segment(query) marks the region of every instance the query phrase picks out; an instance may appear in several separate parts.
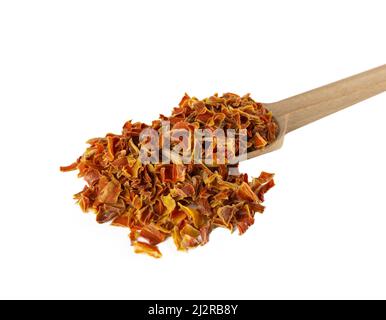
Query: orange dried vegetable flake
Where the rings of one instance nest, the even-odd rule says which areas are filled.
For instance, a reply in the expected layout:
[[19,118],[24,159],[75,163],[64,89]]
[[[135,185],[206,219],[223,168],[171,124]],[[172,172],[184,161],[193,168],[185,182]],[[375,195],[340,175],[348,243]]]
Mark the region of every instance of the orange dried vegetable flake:
[[135,253],[142,253],[147,254],[155,258],[161,258],[162,256],[161,252],[159,250],[156,246],[150,245],[146,243],[137,241],[133,244]]
[[[248,137],[247,152],[263,148],[275,140],[278,128],[270,112],[247,95],[242,97],[229,93],[222,96],[217,95],[201,100],[185,95],[170,117],[162,116],[150,125],[139,123],[125,122],[121,135],[107,134],[105,138],[97,138],[89,140],[89,146],[81,157],[71,165],[59,169],[64,172],[78,170],[80,176],[88,183],[81,192],[74,196],[84,211],[94,210],[98,223],[110,222],[114,225],[129,228],[131,241],[136,253],[145,253],[158,259],[162,256],[156,245],[172,237],[178,250],[187,250],[207,243],[211,232],[217,227],[223,227],[233,231],[237,229],[241,235],[253,224],[255,213],[264,213],[264,194],[274,186],[273,175],[265,172],[250,182],[245,174],[229,175],[230,165],[213,163],[209,166],[203,163],[182,164],[174,159],[170,164],[156,163],[142,163],[139,156],[144,143],[140,139],[141,132],[145,129],[152,129],[160,133],[161,148],[165,145],[162,121],[170,121],[170,141],[172,147],[184,140],[184,147],[193,150],[195,147],[191,140],[196,129],[206,129],[213,131],[220,129],[245,129]],[[234,151],[227,148],[228,157],[241,151],[236,147]],[[217,137],[211,144],[216,151],[220,145]],[[232,165],[233,172],[237,172],[237,165]],[[214,160],[219,155],[214,153]]]

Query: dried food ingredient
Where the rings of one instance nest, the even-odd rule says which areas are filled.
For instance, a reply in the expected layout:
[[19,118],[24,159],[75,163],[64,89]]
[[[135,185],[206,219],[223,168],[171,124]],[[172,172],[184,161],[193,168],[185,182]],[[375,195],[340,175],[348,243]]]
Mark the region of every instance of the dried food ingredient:
[[[275,140],[278,127],[271,114],[262,104],[255,102],[249,95],[241,96],[229,93],[222,96],[215,95],[202,100],[185,95],[169,117],[162,115],[150,125],[129,121],[125,123],[121,134],[108,134],[102,138],[95,138],[88,141],[89,147],[73,164],[60,168],[63,172],[78,170],[78,176],[84,179],[87,184],[82,191],[74,196],[83,211],[95,211],[97,223],[111,223],[116,226],[130,228],[130,239],[135,251],[157,258],[162,256],[157,246],[171,236],[178,250],[187,250],[207,243],[211,232],[218,227],[226,228],[232,231],[237,230],[243,235],[254,222],[255,213],[264,213],[264,194],[274,186],[273,174],[263,172],[260,176],[249,181],[246,174],[234,174],[238,164],[219,164],[214,161],[210,166],[203,163],[182,164],[177,160],[169,164],[141,162],[140,153],[143,146],[140,136],[144,129],[153,129],[163,137],[165,133],[162,121],[170,121],[170,127],[167,132],[172,147],[181,142],[179,135],[182,131],[192,133],[186,143],[185,148],[194,148],[192,137],[195,129],[203,129],[213,130],[222,129],[247,130],[247,151],[264,148]],[[228,173],[232,166],[233,174]],[[234,153],[239,152],[235,146]]]

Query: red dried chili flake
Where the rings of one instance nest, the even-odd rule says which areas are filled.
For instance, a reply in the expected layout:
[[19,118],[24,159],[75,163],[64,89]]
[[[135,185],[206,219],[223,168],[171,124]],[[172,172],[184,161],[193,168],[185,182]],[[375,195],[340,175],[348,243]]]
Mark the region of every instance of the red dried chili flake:
[[[158,259],[162,256],[157,246],[171,236],[178,250],[187,250],[207,243],[211,232],[217,227],[227,228],[233,231],[238,228],[240,234],[244,234],[254,222],[255,213],[263,213],[265,208],[262,204],[266,192],[274,186],[273,175],[265,172],[250,182],[246,174],[230,175],[228,171],[238,172],[237,165],[219,164],[215,162],[209,166],[202,163],[194,163],[184,164],[174,161],[170,164],[154,163],[141,163],[140,151],[144,141],[140,141],[140,133],[147,128],[157,131],[161,138],[164,134],[162,121],[170,121],[170,134],[172,147],[184,140],[184,147],[195,148],[193,138],[195,129],[206,129],[212,132],[218,129],[245,129],[248,137],[247,151],[264,148],[276,139],[278,127],[270,112],[247,95],[241,97],[228,92],[221,97],[217,95],[201,100],[184,95],[178,107],[174,109],[170,117],[162,116],[150,125],[128,121],[124,125],[121,135],[107,134],[105,138],[95,138],[88,141],[89,146],[81,157],[71,165],[59,168],[63,172],[79,170],[79,177],[83,177],[87,184],[82,191],[74,196],[83,211],[93,210],[99,223],[110,222],[114,225],[129,228],[132,245],[136,253],[145,253]],[[213,159],[218,159],[219,138],[215,138],[211,143],[214,148]],[[227,156],[236,155],[240,150],[227,147]]]

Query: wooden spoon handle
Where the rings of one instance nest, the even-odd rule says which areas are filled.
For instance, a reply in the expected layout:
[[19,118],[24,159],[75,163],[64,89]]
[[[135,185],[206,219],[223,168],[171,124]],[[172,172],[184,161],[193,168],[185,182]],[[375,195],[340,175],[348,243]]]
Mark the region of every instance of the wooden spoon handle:
[[287,129],[286,132],[292,131],[305,125],[350,106],[359,102],[386,91],[386,64],[379,67],[353,76],[322,87],[310,91],[278,102],[270,104],[267,106],[273,113],[276,118],[284,116],[288,117]]

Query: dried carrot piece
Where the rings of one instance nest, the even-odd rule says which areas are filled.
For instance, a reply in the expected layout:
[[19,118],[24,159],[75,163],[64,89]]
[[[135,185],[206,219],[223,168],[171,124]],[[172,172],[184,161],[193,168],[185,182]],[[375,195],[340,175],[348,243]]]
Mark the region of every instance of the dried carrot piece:
[[162,256],[161,252],[159,250],[156,246],[150,245],[146,243],[137,241],[133,244],[135,253],[142,253],[146,254],[155,258],[161,258]]

